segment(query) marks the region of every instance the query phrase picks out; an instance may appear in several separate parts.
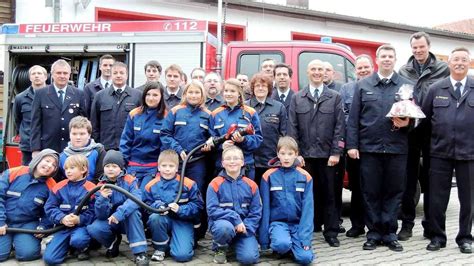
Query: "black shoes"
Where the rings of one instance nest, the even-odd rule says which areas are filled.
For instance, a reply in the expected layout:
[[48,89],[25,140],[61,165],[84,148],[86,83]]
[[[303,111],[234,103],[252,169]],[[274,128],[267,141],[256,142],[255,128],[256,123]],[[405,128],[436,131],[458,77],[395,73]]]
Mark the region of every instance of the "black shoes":
[[461,253],[470,254],[472,253],[472,245],[469,243],[462,243],[459,247]]
[[122,237],[121,233],[116,236],[116,238],[112,244],[112,246],[111,247],[107,249],[106,253],[106,257],[109,258],[113,258],[118,256],[119,254],[119,248],[121,243]]
[[402,227],[398,234],[398,240],[403,241],[407,241],[413,235],[412,230],[411,228],[403,227]]
[[341,233],[341,234],[346,232],[346,230],[342,224],[340,224],[339,227],[339,233]]
[[363,250],[375,250],[378,244],[378,241],[377,241],[373,239],[370,239],[366,241],[363,245]]
[[385,244],[390,250],[394,251],[399,252],[403,251],[403,248],[401,244],[396,240],[388,242],[385,243]]
[[340,245],[340,244],[339,240],[335,237],[326,237],[325,239],[328,244],[332,247],[339,247]]
[[362,228],[357,228],[353,227],[349,229],[346,233],[346,235],[347,237],[356,238],[362,235],[365,235],[365,230]]
[[446,247],[446,243],[442,243],[441,241],[437,240],[431,240],[431,242],[427,245],[426,249],[429,251],[437,251],[441,249]]

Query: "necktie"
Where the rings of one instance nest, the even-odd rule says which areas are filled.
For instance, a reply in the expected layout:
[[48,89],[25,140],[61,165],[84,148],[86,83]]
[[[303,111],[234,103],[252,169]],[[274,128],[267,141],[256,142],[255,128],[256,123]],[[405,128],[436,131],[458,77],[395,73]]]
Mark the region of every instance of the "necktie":
[[387,85],[390,81],[391,80],[387,78],[383,78],[381,81],[383,85]]
[[284,103],[285,99],[285,95],[284,94],[280,94],[279,98],[280,100],[280,102]]
[[117,89],[116,92],[119,97],[122,93],[122,89]]
[[319,89],[315,89],[314,92],[313,96],[314,100],[316,100],[317,101],[319,97],[318,90]]
[[107,89],[109,87],[109,83],[107,82],[106,81],[104,88]]
[[455,88],[456,86],[454,93],[455,91],[455,95],[457,99],[460,99],[461,97],[461,88],[462,84],[461,82],[457,82],[455,85]]
[[58,98],[61,104],[62,105],[64,101],[64,97],[62,96],[64,96],[64,92],[63,90],[59,90],[58,93],[59,93]]

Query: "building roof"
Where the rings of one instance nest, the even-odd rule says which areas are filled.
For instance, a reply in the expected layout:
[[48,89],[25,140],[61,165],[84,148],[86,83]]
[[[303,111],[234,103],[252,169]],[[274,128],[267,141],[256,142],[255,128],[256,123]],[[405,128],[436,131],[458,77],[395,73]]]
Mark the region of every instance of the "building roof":
[[[263,11],[268,14],[283,15],[286,17],[290,17],[302,19],[337,22],[342,23],[355,24],[368,27],[375,29],[388,30],[400,32],[406,32],[411,33],[420,31],[424,31],[434,37],[436,36],[445,38],[448,37],[464,40],[474,41],[474,32],[466,32],[466,33],[454,31],[450,28],[432,28],[415,26],[398,23],[389,22],[352,16],[337,14],[302,8],[251,1],[237,0],[225,0],[225,2],[229,8],[247,11],[251,11],[261,13]],[[218,3],[215,0],[207,1],[198,0],[196,2],[211,2]],[[471,23],[471,29],[473,28]]]
[[464,33],[473,35],[474,33],[474,18],[470,19],[467,19],[459,21],[443,24],[434,27],[434,28],[447,31]]

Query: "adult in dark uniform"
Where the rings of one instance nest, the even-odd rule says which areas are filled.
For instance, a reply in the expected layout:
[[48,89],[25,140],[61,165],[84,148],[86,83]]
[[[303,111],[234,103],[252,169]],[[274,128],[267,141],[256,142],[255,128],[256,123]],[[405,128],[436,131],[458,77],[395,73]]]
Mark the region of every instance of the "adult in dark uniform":
[[287,113],[285,108],[282,103],[271,98],[270,96],[272,92],[272,83],[269,77],[261,72],[254,75],[251,80],[250,85],[253,97],[245,103],[257,111],[259,117],[263,135],[265,136],[261,145],[254,153],[255,163],[255,182],[259,185],[263,175],[269,168],[269,161],[277,156],[277,146],[279,138],[286,135],[287,125]]
[[180,66],[175,64],[171,64],[165,71],[166,86],[165,90],[164,97],[168,110],[170,110],[181,102],[182,94],[183,90],[180,86],[184,74]]
[[96,94],[92,105],[91,116],[91,121],[93,129],[93,139],[103,144],[106,150],[112,149],[119,150],[119,144],[122,132],[124,128],[129,112],[135,108],[141,105],[142,93],[136,89],[132,88],[127,85],[128,73],[127,65],[121,62],[115,62],[112,68],[112,85],[108,89],[102,90]]
[[431,86],[423,103],[422,109],[426,116],[421,126],[428,135],[431,131],[431,143],[430,148],[431,164],[429,180],[430,190],[429,221],[432,237],[426,250],[435,251],[446,246],[447,239],[445,222],[446,218],[446,211],[449,200],[453,173],[455,169],[458,197],[460,204],[459,226],[458,233],[455,239],[462,253],[472,253],[472,209],[474,205],[474,139],[472,135],[474,131],[474,78],[467,76],[471,60],[469,52],[466,48],[455,48],[450,55],[448,61],[450,76],[436,83]]
[[324,62],[324,70],[325,68],[324,81],[325,85],[329,88],[338,92],[340,92],[340,89],[342,85],[340,82],[335,81],[335,73],[336,75],[334,68],[332,64],[328,62]]
[[[357,237],[365,234],[365,229],[364,215],[365,209],[363,206],[363,201],[360,186],[360,163],[358,159],[353,159],[348,156],[345,156],[346,162],[345,168],[349,177],[349,188],[351,189],[350,212],[351,228],[346,233],[346,237]],[[374,70],[372,58],[368,55],[362,54],[357,56],[355,62],[355,68],[357,79],[358,81],[372,74]],[[347,123],[355,89],[357,88],[357,81],[342,84],[340,91],[343,104],[343,109],[346,123]]]
[[109,54],[102,55],[99,60],[99,69],[102,75],[94,81],[87,84],[84,88],[87,117],[91,118],[90,117],[92,103],[96,93],[101,90],[105,88],[105,89],[112,85],[111,76],[111,68],[115,61],[114,57]]
[[159,82],[160,80],[161,75],[162,71],[162,67],[160,63],[158,61],[154,60],[150,60],[145,64],[144,69],[146,80],[145,84],[142,85],[138,87],[135,88],[143,93],[145,86],[147,82]]
[[323,84],[324,68],[323,62],[319,60],[313,60],[308,65],[307,70],[309,85],[292,97],[289,112],[288,135],[292,137],[298,142],[305,165],[305,169],[315,178],[314,194],[315,200],[315,228],[320,227],[324,224],[323,234],[327,243],[331,246],[337,247],[341,244],[338,239],[340,211],[337,209],[336,198],[338,187],[336,183],[336,168],[344,147],[344,117],[340,94],[329,89]]
[[72,118],[79,115],[86,116],[85,107],[85,99],[84,92],[68,84],[71,72],[71,67],[65,60],[59,59],[52,64],[51,71],[53,80],[53,84],[41,89],[36,90],[32,106],[31,141],[31,149],[33,152],[33,156],[40,151],[46,148],[52,149],[59,153],[63,151],[69,140],[69,123]]
[[291,99],[294,93],[290,86],[293,73],[292,67],[284,63],[280,63],[275,66],[274,70],[275,84],[276,89],[273,92],[271,97],[274,99],[283,103],[287,111],[289,110]]
[[22,165],[28,165],[32,158],[32,153],[30,140],[31,126],[31,115],[33,98],[36,90],[46,86],[47,71],[43,66],[35,65],[28,70],[31,83],[31,85],[15,97],[14,106],[13,105],[14,119],[16,130],[20,138],[19,148],[22,154]]
[[[412,231],[416,214],[416,203],[414,199],[416,193],[418,181],[420,182],[422,193],[423,191],[423,204],[424,216],[422,222],[425,237],[429,237],[429,188],[428,183],[429,161],[429,138],[416,128],[409,133],[409,147],[407,167],[407,183],[402,201],[401,210],[402,227],[398,234],[398,240],[408,240],[412,235]],[[429,52],[431,40],[428,34],[423,32],[416,32],[410,38],[410,43],[413,54],[405,65],[400,68],[399,74],[408,79],[414,83],[414,95],[418,103],[422,105],[428,91],[429,86],[439,80],[449,76],[449,69],[445,62],[437,60],[435,55]],[[423,156],[423,165],[420,167],[420,157]]]
[[211,72],[206,75],[206,76],[204,80],[204,86],[207,96],[206,102],[205,104],[208,109],[212,112],[213,111],[217,108],[221,106],[225,103],[221,96],[222,86],[222,80],[220,76],[216,73],[215,72]]
[[241,73],[240,73],[236,75],[236,79],[239,80],[240,84],[244,91],[244,97],[246,101],[251,99],[253,97],[251,87],[250,89],[250,84],[248,75]]
[[381,241],[391,250],[402,252],[403,248],[397,239],[397,216],[406,180],[406,164],[408,149],[408,131],[409,119],[393,118],[392,120],[386,116],[395,101],[395,94],[403,84],[412,84],[394,71],[396,59],[395,49],[391,45],[385,44],[376,49],[376,62],[378,66],[378,72],[358,82],[355,91],[347,127],[347,143],[348,155],[353,159],[360,159],[360,173],[361,189],[366,210],[365,215],[365,221],[368,228],[367,239],[363,246],[363,250],[374,250]]

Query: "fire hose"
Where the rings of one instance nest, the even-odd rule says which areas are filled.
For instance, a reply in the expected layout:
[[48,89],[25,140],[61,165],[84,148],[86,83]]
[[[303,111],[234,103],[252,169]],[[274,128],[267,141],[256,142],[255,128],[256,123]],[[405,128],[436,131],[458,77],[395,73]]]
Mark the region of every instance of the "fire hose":
[[[79,215],[83,207],[87,204],[89,200],[96,192],[102,188],[108,188],[114,190],[123,194],[142,208],[152,213],[163,213],[169,211],[171,207],[157,208],[153,208],[147,205],[142,201],[126,190],[118,186],[110,184],[105,184],[103,185],[99,185],[90,190],[82,199],[73,213],[75,215]],[[220,144],[231,138],[233,134],[238,133],[242,136],[249,135],[253,135],[255,132],[253,127],[250,123],[246,128],[239,129],[236,124],[232,124],[226,134],[222,136],[212,138],[212,145],[215,147]],[[35,229],[14,228],[6,227],[6,233],[15,233],[38,234],[48,235],[67,228],[66,226],[61,224],[52,228],[43,230]],[[189,152],[183,162],[181,172],[181,177],[179,183],[177,194],[173,202],[177,204],[181,196],[184,183],[185,169],[188,161],[192,160],[192,155],[204,146],[211,143],[206,142],[197,146]]]

